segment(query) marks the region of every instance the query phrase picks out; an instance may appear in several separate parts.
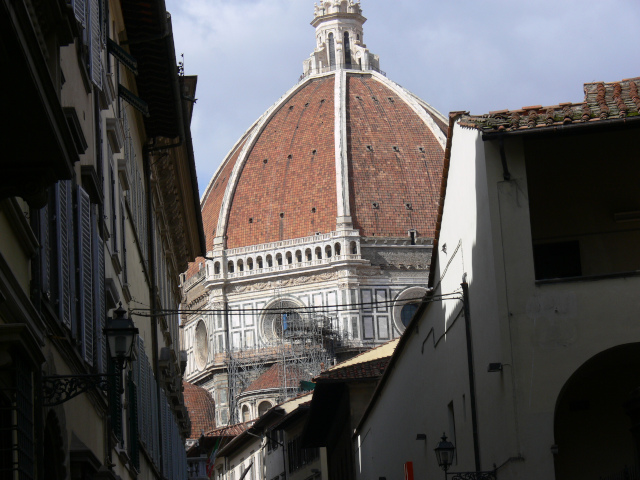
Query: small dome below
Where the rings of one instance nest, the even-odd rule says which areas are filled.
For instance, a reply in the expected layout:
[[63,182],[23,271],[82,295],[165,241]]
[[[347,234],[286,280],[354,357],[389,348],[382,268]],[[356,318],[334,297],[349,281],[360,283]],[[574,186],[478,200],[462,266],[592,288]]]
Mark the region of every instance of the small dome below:
[[209,392],[205,389],[187,382],[183,382],[184,392],[184,397],[185,405],[188,411],[191,424],[191,433],[188,439],[198,439],[202,434],[210,431],[216,428],[215,415],[215,404],[213,399]]

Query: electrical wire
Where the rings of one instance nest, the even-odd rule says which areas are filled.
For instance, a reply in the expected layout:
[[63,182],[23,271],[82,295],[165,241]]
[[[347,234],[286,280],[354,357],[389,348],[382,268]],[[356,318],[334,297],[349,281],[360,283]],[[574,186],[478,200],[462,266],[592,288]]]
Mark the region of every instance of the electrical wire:
[[148,317],[171,314],[226,313],[227,312],[232,314],[236,313],[255,312],[286,313],[296,310],[299,311],[309,311],[332,312],[357,309],[371,309],[378,308],[401,302],[404,304],[417,301],[424,301],[430,303],[435,301],[458,300],[462,300],[462,295],[458,292],[452,292],[452,293],[436,295],[427,298],[423,297],[418,297],[406,298],[399,300],[389,300],[353,303],[324,306],[316,306],[312,305],[298,308],[293,307],[247,308],[183,309],[157,309],[155,314],[146,314],[152,310],[150,309],[135,308],[130,310],[130,314],[143,317]]

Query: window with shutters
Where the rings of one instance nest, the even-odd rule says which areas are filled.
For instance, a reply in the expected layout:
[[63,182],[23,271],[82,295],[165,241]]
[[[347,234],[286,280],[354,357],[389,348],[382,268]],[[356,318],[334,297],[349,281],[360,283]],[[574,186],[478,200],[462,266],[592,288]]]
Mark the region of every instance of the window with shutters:
[[120,228],[121,246],[120,250],[121,254],[122,278],[122,282],[124,285],[128,285],[127,259],[126,250],[126,229],[125,208],[124,203],[120,203],[120,215],[121,223]]
[[112,254],[118,252],[119,245],[118,244],[117,232],[118,228],[117,209],[118,201],[116,196],[117,192],[116,178],[114,166],[113,152],[111,146],[107,144],[109,171],[110,210],[110,229]]
[[40,232],[40,242],[42,249],[40,257],[41,279],[41,290],[43,298],[49,302],[52,298],[52,270],[51,261],[53,253],[53,248],[54,242],[52,236],[55,232],[54,228],[55,212],[52,200],[53,196],[53,190],[49,188],[49,200],[46,206],[40,210],[39,222]]
[[[119,377],[111,376],[108,377],[109,383],[109,414],[111,429],[120,443],[123,442],[122,408],[123,410],[121,394],[119,393],[121,378]],[[116,371],[116,367],[115,362],[109,355],[108,362],[108,373],[113,375]]]
[[93,232],[93,246],[94,250],[93,261],[94,310],[95,338],[96,347],[95,348],[95,359],[98,372],[105,372],[107,365],[107,351],[106,338],[103,333],[106,320],[105,285],[104,242],[99,236],[97,227],[98,223],[98,214],[94,209],[94,221],[92,222]]
[[75,257],[73,235],[74,227],[72,181],[60,181],[56,186],[55,202],[56,222],[55,228],[56,232],[56,275],[58,311],[59,321],[75,335],[76,318],[75,274]]
[[77,294],[79,311],[78,322],[78,335],[80,339],[81,352],[84,359],[88,364],[93,365],[94,351],[94,293],[93,270],[92,223],[91,207],[89,195],[81,186],[77,186],[76,201],[76,223],[77,231],[76,244],[77,280],[78,290]]
[[319,448],[302,448],[301,436],[299,436],[287,443],[287,447],[288,469],[290,473],[296,471],[305,466],[310,464],[319,458]]
[[98,89],[102,89],[102,37],[100,13],[100,0],[85,0],[87,9],[87,44],[89,48],[89,71],[91,80]]
[[132,372],[129,372],[128,391],[128,398],[129,402],[127,411],[129,415],[128,424],[129,454],[131,462],[138,471],[140,471],[139,442],[138,402],[137,387],[136,383],[134,381]]

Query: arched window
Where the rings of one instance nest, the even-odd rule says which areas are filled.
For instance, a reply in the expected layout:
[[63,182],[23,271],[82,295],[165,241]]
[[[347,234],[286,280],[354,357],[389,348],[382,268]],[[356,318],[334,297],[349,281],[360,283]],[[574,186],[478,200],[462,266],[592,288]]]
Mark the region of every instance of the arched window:
[[334,247],[335,255],[337,256],[341,255],[341,245],[340,243],[336,243]]
[[305,252],[306,260],[308,261],[312,261],[312,254],[311,249],[306,249]]
[[244,264],[242,259],[239,259],[237,262],[237,267],[239,272],[243,272],[244,270]]
[[260,417],[266,413],[272,406],[270,402],[266,401],[262,401],[258,406],[258,416]]
[[254,266],[253,260],[252,258],[248,258],[247,261],[247,266],[249,270],[253,270]]
[[321,247],[316,247],[315,251],[316,257],[316,259],[322,259],[322,252]]
[[273,265],[273,260],[271,255],[267,255],[266,259],[267,267],[272,267]]
[[357,255],[358,253],[357,243],[354,241],[353,240],[350,244],[350,248],[352,256],[353,255]]
[[215,262],[214,265],[214,274],[218,275],[219,273],[220,275],[220,262]]
[[419,304],[417,303],[409,303],[404,305],[401,311],[401,320],[404,326],[407,327],[418,308]]
[[246,405],[245,404],[242,408],[242,414],[243,422],[247,423],[250,419],[250,414],[249,407]]
[[349,32],[345,31],[344,34],[344,62],[346,67],[350,69],[352,63],[351,59],[350,40],[349,36]]
[[279,266],[283,265],[283,261],[282,254],[278,253],[276,256],[276,261],[278,266]]
[[234,265],[232,261],[229,261],[228,263],[227,270],[228,268],[228,273],[234,273]]
[[332,251],[331,246],[327,245],[325,248],[325,258],[330,258],[332,255]]
[[329,61],[330,66],[335,66],[335,52],[334,37],[333,33],[329,33],[328,38]]
[[263,260],[261,256],[260,256],[256,258],[257,267],[258,269],[262,269],[263,267]]
[[286,252],[286,256],[287,264],[291,265],[293,262],[293,260],[291,252]]
[[302,252],[299,250],[297,250],[295,254],[297,263],[301,263],[302,261]]

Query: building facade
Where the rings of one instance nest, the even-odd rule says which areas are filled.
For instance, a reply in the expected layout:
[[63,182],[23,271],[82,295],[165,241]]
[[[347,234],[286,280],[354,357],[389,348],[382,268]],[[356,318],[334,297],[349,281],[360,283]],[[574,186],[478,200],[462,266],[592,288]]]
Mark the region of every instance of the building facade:
[[635,151],[640,125],[640,78],[614,82],[585,84],[585,101],[546,107],[534,106],[482,115],[452,114],[448,139],[447,175],[443,184],[442,222],[437,232],[437,253],[432,264],[431,293],[403,336],[354,436],[357,478],[402,478],[404,466],[410,461],[417,479],[442,475],[433,451],[444,432],[457,451],[448,472],[475,472],[464,478],[535,479],[632,478],[639,461],[637,369],[640,357],[640,333],[637,317],[640,259],[637,249],[640,232],[639,168]]
[[[15,118],[2,133],[8,148],[0,161],[0,403],[0,477],[15,479],[178,479],[187,477],[184,441],[191,427],[182,396],[182,373],[187,359],[180,353],[178,328],[179,272],[205,250],[189,128],[196,78],[178,76],[169,15],[162,0],[121,2],[114,0],[1,1],[2,63],[15,66],[1,96]],[[120,305],[140,332],[134,343],[134,357],[119,371],[108,353],[103,327]]]
[[[274,405],[297,392],[301,370],[308,381],[319,373],[322,366],[400,336],[424,294],[433,239],[444,151],[446,119],[432,107],[387,78],[379,67],[379,59],[364,45],[362,9],[358,1],[324,1],[315,10],[316,49],[303,66],[303,76],[237,142],[214,175],[201,200],[207,243],[207,256],[193,263],[183,277],[183,346],[188,354],[186,379],[214,392],[218,426],[239,421],[244,405],[256,416],[265,400]],[[278,387],[272,393],[255,389],[255,399],[244,390],[277,361],[284,365]]]

